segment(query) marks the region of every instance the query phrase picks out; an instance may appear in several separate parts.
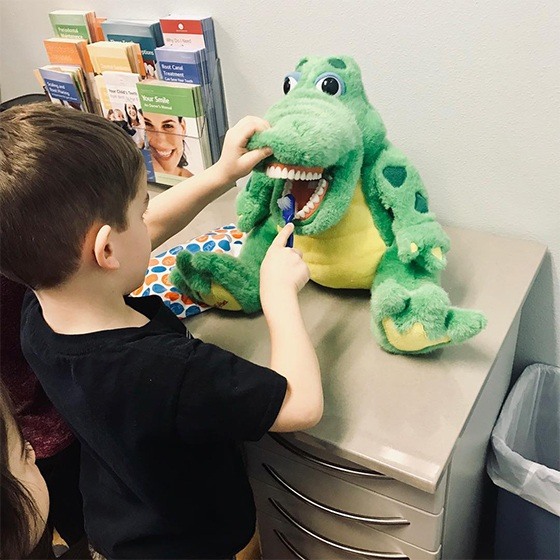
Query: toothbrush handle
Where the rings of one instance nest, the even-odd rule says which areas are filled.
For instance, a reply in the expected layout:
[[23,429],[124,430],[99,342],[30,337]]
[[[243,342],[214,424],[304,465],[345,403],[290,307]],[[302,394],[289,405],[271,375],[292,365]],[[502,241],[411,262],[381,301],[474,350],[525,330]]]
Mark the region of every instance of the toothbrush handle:
[[293,248],[294,237],[293,234],[291,234],[288,239],[286,245],[286,247]]

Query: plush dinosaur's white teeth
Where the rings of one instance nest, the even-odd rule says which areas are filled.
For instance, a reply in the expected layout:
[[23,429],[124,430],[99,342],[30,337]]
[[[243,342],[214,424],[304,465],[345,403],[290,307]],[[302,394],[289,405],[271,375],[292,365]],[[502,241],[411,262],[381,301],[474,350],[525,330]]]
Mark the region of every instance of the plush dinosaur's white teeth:
[[305,181],[309,183],[305,185],[297,184],[298,190],[298,197],[302,198],[304,195],[308,199],[306,204],[296,212],[295,219],[302,220],[306,220],[316,212],[318,207],[321,205],[330,182],[328,178],[329,176],[327,171],[318,167],[305,169],[283,164],[276,163],[268,166],[265,171],[267,176],[276,179],[283,179],[284,183],[281,196],[284,197],[289,194],[294,194],[294,183]]
[[266,175],[272,178],[279,179],[283,178],[287,178],[287,170],[279,167],[273,166],[269,166],[266,170]]
[[283,164],[271,164],[266,169],[266,175],[272,178],[280,178],[293,180],[310,181],[319,181],[323,176],[323,171],[318,172],[316,167],[313,171],[308,171],[304,169],[297,169],[294,167],[287,166]]
[[266,170],[266,175],[272,178],[279,178],[280,170],[280,169],[274,166],[268,166]]
[[317,186],[311,198],[313,199],[313,196],[317,196],[318,197],[322,196],[326,189],[325,190],[325,186]]
[[311,195],[305,206],[296,213],[295,218],[301,220],[306,220],[315,212],[317,208],[322,202],[324,198],[325,193],[327,189],[328,185],[327,181],[323,180],[319,181],[314,191]]

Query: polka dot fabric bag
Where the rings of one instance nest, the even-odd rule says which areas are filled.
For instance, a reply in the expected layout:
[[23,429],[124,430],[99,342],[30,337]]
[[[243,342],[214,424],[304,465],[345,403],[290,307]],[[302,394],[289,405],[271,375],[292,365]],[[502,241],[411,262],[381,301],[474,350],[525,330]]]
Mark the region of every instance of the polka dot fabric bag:
[[223,253],[228,253],[237,258],[247,235],[236,228],[236,224],[228,224],[191,240],[186,244],[174,247],[150,259],[143,286],[134,291],[131,295],[136,297],[152,295],[158,295],[169,308],[181,319],[206,311],[210,307],[202,303],[192,301],[188,296],[181,294],[169,279],[171,271],[175,266],[177,254],[184,250],[194,253],[201,251]]

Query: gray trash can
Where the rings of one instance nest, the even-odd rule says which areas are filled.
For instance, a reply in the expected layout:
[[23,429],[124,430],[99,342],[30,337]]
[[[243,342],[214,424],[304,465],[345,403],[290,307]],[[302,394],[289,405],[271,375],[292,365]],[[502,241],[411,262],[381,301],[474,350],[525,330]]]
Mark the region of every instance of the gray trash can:
[[524,370],[506,400],[492,433],[487,468],[488,474],[498,487],[495,540],[495,559],[560,559],[560,368],[543,364],[533,364]]

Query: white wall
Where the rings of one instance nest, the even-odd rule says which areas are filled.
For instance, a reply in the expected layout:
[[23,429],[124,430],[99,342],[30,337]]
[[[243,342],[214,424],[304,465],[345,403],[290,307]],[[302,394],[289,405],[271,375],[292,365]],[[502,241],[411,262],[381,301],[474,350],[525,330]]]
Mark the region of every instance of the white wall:
[[359,61],[370,100],[382,114],[392,141],[406,152],[419,170],[431,196],[431,206],[444,223],[537,240],[548,245],[550,250],[524,311],[516,367],[535,361],[559,364],[560,270],[560,3],[556,0],[429,0],[425,1],[345,0],[188,0],[120,0],[0,0],[0,82],[3,99],[38,90],[31,70],[47,62],[41,41],[52,34],[47,15],[54,8],[95,9],[99,16],[154,18],[170,13],[208,13],[214,17],[231,122],[249,113],[260,115],[281,96],[282,78],[304,54],[351,54]]

